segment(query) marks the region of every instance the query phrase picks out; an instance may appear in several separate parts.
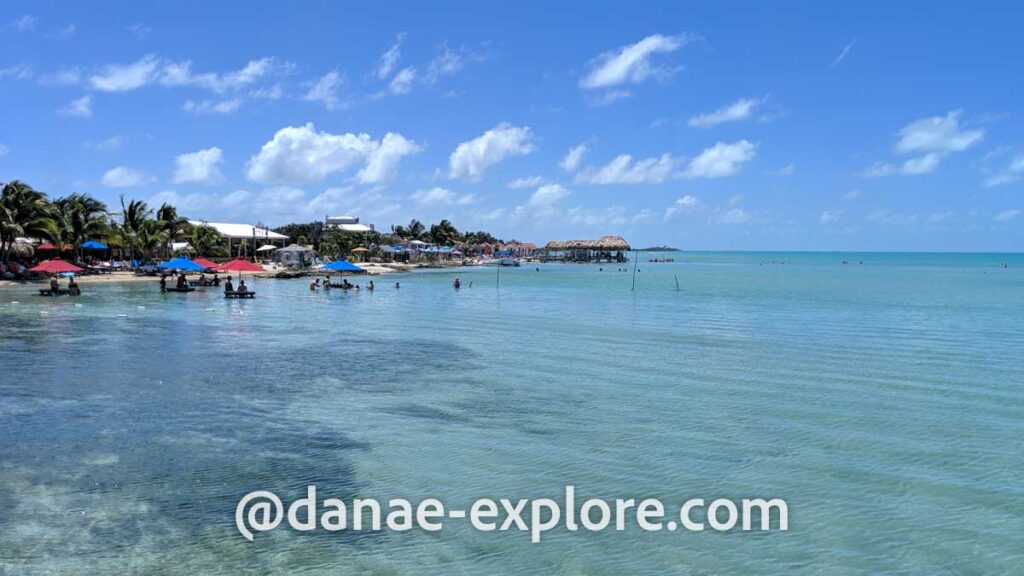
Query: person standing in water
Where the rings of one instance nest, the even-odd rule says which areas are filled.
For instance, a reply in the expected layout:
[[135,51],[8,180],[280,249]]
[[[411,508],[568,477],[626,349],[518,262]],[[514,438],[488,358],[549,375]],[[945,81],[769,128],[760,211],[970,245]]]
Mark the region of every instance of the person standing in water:
[[454,289],[460,289],[461,287],[461,282],[460,280],[457,276],[452,283]]

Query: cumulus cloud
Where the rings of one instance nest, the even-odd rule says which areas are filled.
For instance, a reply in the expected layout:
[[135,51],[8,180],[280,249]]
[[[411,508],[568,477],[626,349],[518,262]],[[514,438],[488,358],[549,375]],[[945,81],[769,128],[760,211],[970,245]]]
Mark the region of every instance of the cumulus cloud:
[[531,196],[527,205],[533,207],[545,207],[550,206],[570,194],[570,192],[560,184],[548,184],[539,187]]
[[212,195],[198,193],[180,194],[172,190],[165,190],[154,195],[146,202],[151,206],[159,206],[165,203],[176,207],[182,214],[189,213],[193,214],[206,212],[211,206],[215,205],[216,201]]
[[763,100],[759,98],[743,98],[712,112],[696,115],[689,118],[688,121],[689,126],[699,128],[708,128],[722,123],[742,121],[751,118],[757,108]]
[[381,141],[373,146],[368,155],[365,167],[358,172],[357,177],[360,182],[369,184],[384,183],[392,180],[397,173],[401,161],[404,157],[421,151],[421,147],[414,142],[397,133],[387,133]]
[[510,157],[528,155],[534,151],[533,136],[529,127],[518,127],[504,122],[474,139],[460,143],[449,157],[449,177],[455,179],[480,180],[487,168]]
[[584,157],[588,150],[588,146],[585,144],[580,144],[570,149],[560,163],[561,168],[567,172],[575,172],[580,166]]
[[580,86],[586,89],[604,89],[628,83],[639,84],[651,78],[661,78],[672,76],[678,69],[651,64],[652,55],[660,53],[668,53],[678,50],[691,40],[687,35],[666,36],[659,34],[654,34],[643,39],[636,43],[603,53],[590,62],[590,70],[580,81]]
[[80,98],[73,100],[59,110],[60,114],[67,116],[83,118],[90,118],[92,115],[92,109],[91,107],[92,99],[91,95],[85,95]]
[[741,140],[733,143],[718,142],[713,146],[704,150],[696,157],[690,161],[683,175],[688,178],[720,178],[734,175],[741,169],[743,165],[754,158],[757,145],[746,140]]
[[183,104],[182,108],[185,112],[196,115],[232,114],[242,106],[242,100],[238,98],[232,98],[224,100],[206,100],[198,101],[188,100]]
[[319,102],[323,104],[327,110],[335,110],[347,105],[338,93],[341,86],[344,82],[344,77],[336,71],[332,71],[317,79],[317,80],[303,98],[305,101]]
[[36,30],[36,18],[30,15],[24,15],[11,23],[11,26],[20,32],[30,32]]
[[412,194],[410,197],[415,203],[422,206],[439,205],[467,205],[475,202],[475,197],[471,194],[464,194],[460,195],[448,189],[440,187],[435,187],[430,189],[420,190]]
[[346,171],[360,164],[366,164],[357,176],[360,181],[367,183],[384,182],[393,178],[403,157],[421,150],[417,144],[399,134],[388,133],[380,142],[365,134],[317,132],[312,122],[302,126],[281,128],[249,161],[247,167],[247,177],[254,181],[272,183],[310,183],[322,181],[329,175]]
[[114,188],[128,188],[145,186],[155,181],[156,178],[144,172],[122,166],[119,166],[107,171],[102,178],[102,185]]
[[39,79],[39,84],[47,86],[73,86],[78,84],[81,80],[81,71],[77,68],[67,68],[44,74]]
[[781,168],[777,171],[777,175],[782,176],[792,176],[795,172],[795,163],[791,163]]
[[602,185],[619,184],[654,184],[664,182],[673,176],[673,172],[679,161],[668,154],[664,154],[659,157],[637,160],[627,153],[618,156],[606,165],[599,168],[590,167],[578,173],[575,178],[577,182]]
[[740,208],[736,208],[721,212],[716,213],[711,222],[715,224],[724,225],[739,225],[753,222],[755,218],[751,212]]
[[89,83],[94,89],[107,92],[118,92],[134,90],[142,87],[153,81],[159,67],[159,60],[153,55],[147,55],[132,64],[109,64],[101,68],[99,72],[89,78]]
[[692,179],[701,178],[718,178],[731,176],[739,172],[744,164],[750,161],[755,155],[756,144],[743,140],[732,143],[718,143],[706,149],[689,161],[667,154],[656,157],[635,160],[630,154],[621,154],[606,165],[598,168],[589,167],[577,173],[575,178],[577,182],[602,185],[623,184],[658,184],[671,179],[684,178]]
[[515,179],[507,183],[508,187],[513,189],[532,188],[539,186],[545,183],[545,179],[540,176],[530,176]]
[[219,183],[223,181],[223,176],[219,167],[222,162],[222,151],[217,146],[202,150],[179,155],[176,159],[176,169],[173,179],[174,183],[184,183],[210,185]]
[[483,56],[463,48],[458,51],[454,51],[446,44],[441,46],[438,53],[431,61],[428,66],[425,78],[426,82],[431,83],[437,82],[441,78],[445,76],[453,76],[463,69],[467,62],[483,60]]
[[667,220],[672,218],[677,215],[689,212],[699,204],[699,200],[694,196],[690,195],[686,195],[679,198],[665,210],[664,218]]
[[978,129],[963,129],[960,125],[961,110],[954,110],[943,116],[928,117],[911,123],[901,129],[899,133],[899,139],[893,150],[898,154],[915,154],[919,155],[899,164],[879,162],[863,172],[866,177],[881,177],[893,175],[918,175],[932,173],[947,155],[966,150],[983,140],[985,131]]
[[565,211],[564,220],[571,224],[589,226],[594,226],[610,224],[621,225],[627,223],[628,220],[625,215],[625,208],[618,206],[613,206],[601,209],[595,209],[580,207],[571,208]]

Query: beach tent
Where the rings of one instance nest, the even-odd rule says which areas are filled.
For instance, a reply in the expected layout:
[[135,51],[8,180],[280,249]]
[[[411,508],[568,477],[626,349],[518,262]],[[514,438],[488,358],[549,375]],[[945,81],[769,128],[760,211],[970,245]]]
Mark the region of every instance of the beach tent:
[[194,263],[204,267],[204,268],[212,270],[218,269],[218,265],[216,263],[204,258],[195,258],[193,261]]
[[315,251],[297,244],[293,244],[286,247],[276,250],[274,254],[274,259],[278,264],[289,267],[305,267],[310,266],[316,256]]
[[51,260],[46,260],[29,270],[29,272],[61,273],[66,272],[81,272],[83,269],[70,263],[60,259],[55,259]]
[[192,272],[193,271],[202,271],[206,268],[185,257],[178,257],[158,265],[157,268],[168,270],[179,270]]
[[82,248],[89,249],[104,250],[109,249],[107,245],[101,242],[93,240],[88,240],[82,244]]

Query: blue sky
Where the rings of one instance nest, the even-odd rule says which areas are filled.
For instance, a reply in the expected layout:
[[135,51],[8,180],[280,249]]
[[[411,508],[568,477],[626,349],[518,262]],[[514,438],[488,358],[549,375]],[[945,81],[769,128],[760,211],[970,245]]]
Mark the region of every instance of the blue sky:
[[875,3],[675,3],[521,2],[482,7],[477,3],[274,3],[6,2],[0,10],[4,49],[0,53],[0,180],[21,179],[55,196],[86,191],[115,206],[119,196],[176,204],[190,218],[281,224],[350,213],[382,229],[415,218],[428,221],[449,217],[457,226],[535,242],[621,233],[635,245],[669,244],[687,249],[1020,250],[1024,247],[1024,102],[1020,98],[1022,8],[1009,2],[960,7],[933,2]]

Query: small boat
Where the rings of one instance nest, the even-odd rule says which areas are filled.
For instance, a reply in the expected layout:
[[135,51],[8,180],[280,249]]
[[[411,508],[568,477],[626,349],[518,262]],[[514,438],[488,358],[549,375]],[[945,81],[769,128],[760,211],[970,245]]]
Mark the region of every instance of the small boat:
[[501,258],[498,262],[499,266],[512,267],[520,267],[520,263],[517,259],[511,258]]
[[186,293],[190,292],[194,292],[196,289],[192,287],[178,287],[168,287],[164,290],[167,292]]

